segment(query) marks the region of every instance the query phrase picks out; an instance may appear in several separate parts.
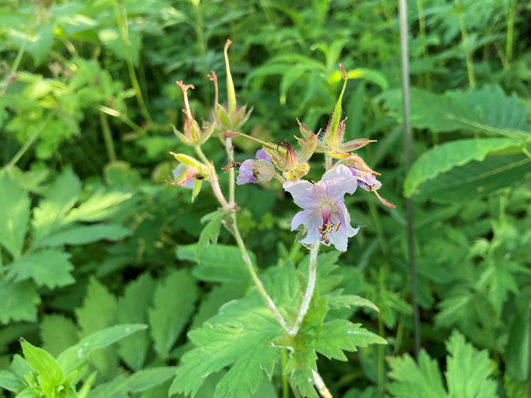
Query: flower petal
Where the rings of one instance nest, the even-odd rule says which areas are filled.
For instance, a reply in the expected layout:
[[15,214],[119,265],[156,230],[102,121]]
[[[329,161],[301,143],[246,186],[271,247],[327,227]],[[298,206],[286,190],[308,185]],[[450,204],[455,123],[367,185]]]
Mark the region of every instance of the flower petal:
[[339,165],[325,173],[318,185],[323,186],[327,190],[329,197],[342,201],[345,193],[353,194],[355,192],[357,185],[357,181],[347,166]]
[[319,198],[315,194],[314,189],[314,185],[307,181],[300,181],[289,181],[283,184],[283,188],[292,195],[294,201],[296,205],[304,209],[312,209],[318,206],[319,202]]
[[239,172],[236,183],[239,185],[241,185],[249,183],[253,183],[257,182],[256,178],[254,177],[253,166],[254,165],[256,161],[253,159],[248,159],[242,163],[239,169]]
[[263,149],[259,149],[256,153],[256,158],[259,159],[270,162],[272,162],[272,160],[269,156]]
[[308,244],[314,243],[320,239],[321,235],[318,228],[322,223],[322,218],[318,209],[313,210],[305,210],[298,212],[292,220],[291,226],[293,231],[302,224],[307,228],[307,234],[305,238],[301,240],[301,243]]

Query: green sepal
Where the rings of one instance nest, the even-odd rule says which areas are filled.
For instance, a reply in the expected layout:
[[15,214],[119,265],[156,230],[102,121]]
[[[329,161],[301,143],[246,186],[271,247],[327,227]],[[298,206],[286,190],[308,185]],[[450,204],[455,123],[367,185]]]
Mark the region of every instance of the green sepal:
[[196,178],[193,189],[191,201],[194,202],[195,198],[197,197],[201,190],[203,180],[199,179]]
[[341,137],[339,137],[338,132],[340,121],[342,109],[342,99],[345,91],[348,78],[344,68],[340,63],[340,68],[343,76],[344,82],[341,92],[335,107],[332,113],[332,115],[327,133],[324,138],[324,142],[326,147],[331,149],[338,148],[341,143]]
[[188,139],[185,135],[178,131],[174,125],[172,125],[173,131],[176,136],[186,145],[193,145],[191,140]]

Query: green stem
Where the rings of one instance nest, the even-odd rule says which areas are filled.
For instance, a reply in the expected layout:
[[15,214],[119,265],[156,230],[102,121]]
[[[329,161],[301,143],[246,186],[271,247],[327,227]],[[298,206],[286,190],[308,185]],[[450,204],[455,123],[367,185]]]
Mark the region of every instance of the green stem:
[[211,184],[214,193],[218,200],[222,206],[225,212],[229,212],[233,210],[232,209],[227,202],[223,194],[219,185],[219,180],[215,169],[212,163],[206,157],[202,151],[199,145],[194,146],[196,153],[206,167],[208,168],[209,172],[208,180]]
[[516,0],[511,0],[510,5],[509,11],[507,15],[507,27],[506,56],[505,55],[506,62],[504,63],[509,64],[512,60],[513,44],[515,15],[516,11]]
[[34,134],[28,139],[16,154],[13,158],[5,167],[6,171],[7,170],[11,169],[20,159],[38,137],[44,129],[46,125],[50,122],[53,117],[55,116],[56,112],[52,112],[49,116],[40,127],[40,128],[36,130]]
[[0,92],[0,96],[3,96],[9,85],[11,81],[11,77],[16,75],[16,72],[20,64],[23,54],[24,54],[28,39],[28,33],[30,32],[27,32],[25,40],[19,48],[15,60],[11,69],[6,75],[5,79],[2,82],[2,87]]
[[[231,168],[229,172],[229,205],[234,207],[235,203],[235,173],[234,168]],[[234,156],[234,148],[231,137],[225,140],[225,146],[228,158],[228,160],[233,160]]]
[[[385,355],[384,349],[384,345],[378,345],[378,380],[377,382],[379,391],[382,392],[384,391],[384,353]],[[379,336],[384,336],[385,332],[382,313],[381,315],[381,311],[378,315],[378,320]]]
[[320,242],[319,240],[312,245],[310,252],[310,260],[309,265],[308,280],[306,289],[296,321],[292,328],[289,330],[289,334],[293,336],[297,334],[299,330],[303,320],[309,308],[310,303],[314,292],[316,282],[317,268],[317,258],[319,250]]
[[254,283],[269,309],[270,309],[281,326],[286,332],[290,332],[282,316],[273,301],[269,296],[266,291],[255,270],[251,260],[248,254],[244,243],[241,237],[237,223],[236,215],[233,211],[231,215],[233,226],[231,231],[236,240],[238,246],[241,252],[242,257],[249,272],[250,273]]
[[289,390],[288,375],[283,372],[287,365],[288,359],[288,353],[287,349],[283,349],[282,352],[282,358],[281,356],[282,364],[282,373],[281,377],[282,381],[282,398],[289,398]]
[[125,20],[122,16],[122,14],[118,6],[118,4],[115,0],[114,5],[115,14],[121,37],[124,45],[126,58],[126,62],[128,69],[129,76],[142,114],[147,121],[152,125],[152,120],[150,115],[145,104],[140,86],[137,78],[136,73],[129,48],[128,26],[127,19],[127,15],[126,11],[124,12],[125,16]]
[[461,9],[461,5],[460,0],[454,0],[457,8],[459,23],[462,36],[464,49],[466,54],[467,73],[468,75],[469,84],[472,88],[476,86],[476,82],[474,69],[473,64],[471,51],[470,51],[468,34],[465,23],[462,10]]
[[100,121],[101,123],[103,136],[105,144],[108,157],[110,162],[115,162],[117,159],[113,140],[108,121],[106,114],[100,112]]
[[[423,56],[424,60],[428,58],[427,44],[426,37],[426,24],[425,17],[423,9],[423,0],[417,0],[416,2],[417,6],[419,22],[419,31],[421,42]],[[426,88],[429,89],[431,88],[431,75],[428,71],[424,75]]]

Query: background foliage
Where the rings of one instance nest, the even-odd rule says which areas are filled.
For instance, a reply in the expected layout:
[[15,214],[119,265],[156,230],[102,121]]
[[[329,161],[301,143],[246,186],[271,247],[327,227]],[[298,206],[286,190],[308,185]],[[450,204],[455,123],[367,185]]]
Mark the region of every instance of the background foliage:
[[[531,99],[530,3],[513,0],[419,0],[409,5],[414,165],[406,178],[402,145],[399,38],[396,3],[389,0],[371,1],[225,1],[115,0],[15,1],[0,2],[0,157],[3,168],[0,178],[0,369],[25,375],[24,358],[40,377],[38,383],[47,394],[58,374],[44,378],[36,368],[42,359],[46,368],[73,372],[66,389],[90,369],[76,393],[87,397],[166,396],[177,364],[198,362],[191,345],[214,338],[203,325],[204,320],[231,316],[230,311],[216,316],[221,305],[248,296],[249,279],[226,231],[196,259],[195,245],[204,225],[199,221],[217,205],[207,189],[191,204],[189,191],[164,184],[175,163],[167,153],[188,151],[172,133],[171,124],[182,124],[182,99],[176,80],[196,85],[190,102],[197,119],[207,119],[215,95],[206,75],[213,69],[223,75],[223,45],[229,36],[232,71],[240,101],[254,108],[245,132],[269,141],[292,140],[297,131],[296,116],[314,131],[324,128],[342,82],[337,63],[343,63],[350,78],[344,101],[348,139],[366,137],[380,142],[360,150],[369,165],[384,175],[382,194],[398,206],[390,211],[364,191],[346,199],[354,224],[364,225],[340,259],[325,250],[320,259],[318,290],[323,297],[337,290],[369,299],[379,307],[380,313],[343,304],[322,316],[326,323],[349,319],[386,338],[388,345],[343,354],[345,362],[330,361],[340,354],[318,356],[322,376],[335,396],[352,397],[412,396],[457,397],[525,397],[529,396],[531,323],[531,197],[529,148]],[[304,275],[305,251],[295,241],[288,224],[296,209],[277,183],[238,187],[239,221],[246,244],[265,278],[292,280],[296,266]],[[415,237],[423,350],[416,365],[414,361],[404,195],[414,199]],[[231,382],[223,357],[199,389],[198,397],[222,396]],[[252,379],[256,397],[280,397],[280,369],[275,367]],[[68,349],[89,341],[92,353],[77,364],[68,363]],[[8,397],[21,386],[6,372],[0,374],[0,396]],[[236,137],[237,161],[252,157],[257,146]],[[225,155],[210,141],[205,149],[218,169],[226,163]],[[187,392],[196,388],[183,371],[176,378]],[[249,305],[252,299],[231,306]]]

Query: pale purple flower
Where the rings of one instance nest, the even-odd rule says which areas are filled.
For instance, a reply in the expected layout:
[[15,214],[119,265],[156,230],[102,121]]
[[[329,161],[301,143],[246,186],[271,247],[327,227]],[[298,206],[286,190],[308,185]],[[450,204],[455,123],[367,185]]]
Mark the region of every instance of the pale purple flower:
[[172,182],[172,185],[178,185],[185,188],[193,189],[195,184],[196,178],[199,174],[196,170],[192,168],[187,168],[184,164],[180,163],[176,168],[172,170],[172,172],[174,179]]
[[266,181],[273,178],[274,170],[271,159],[263,149],[259,149],[256,153],[257,160],[253,159],[244,160],[239,169],[239,174],[236,183],[240,185],[251,183],[255,183],[259,181]]
[[357,184],[363,189],[367,191],[373,191],[378,190],[382,186],[381,182],[376,179],[372,173],[361,171],[353,167],[348,167],[354,177],[357,179]]
[[304,210],[298,212],[292,220],[291,225],[293,231],[303,224],[307,229],[307,236],[300,242],[306,244],[312,244],[320,240],[327,245],[333,244],[338,251],[346,251],[348,238],[354,236],[360,228],[353,228],[350,224],[350,217],[344,203],[344,197],[345,193],[353,194],[357,187],[357,181],[347,166],[339,165],[325,173],[319,183],[313,184],[307,181],[287,181],[283,186],[286,191],[291,193],[295,203]]

